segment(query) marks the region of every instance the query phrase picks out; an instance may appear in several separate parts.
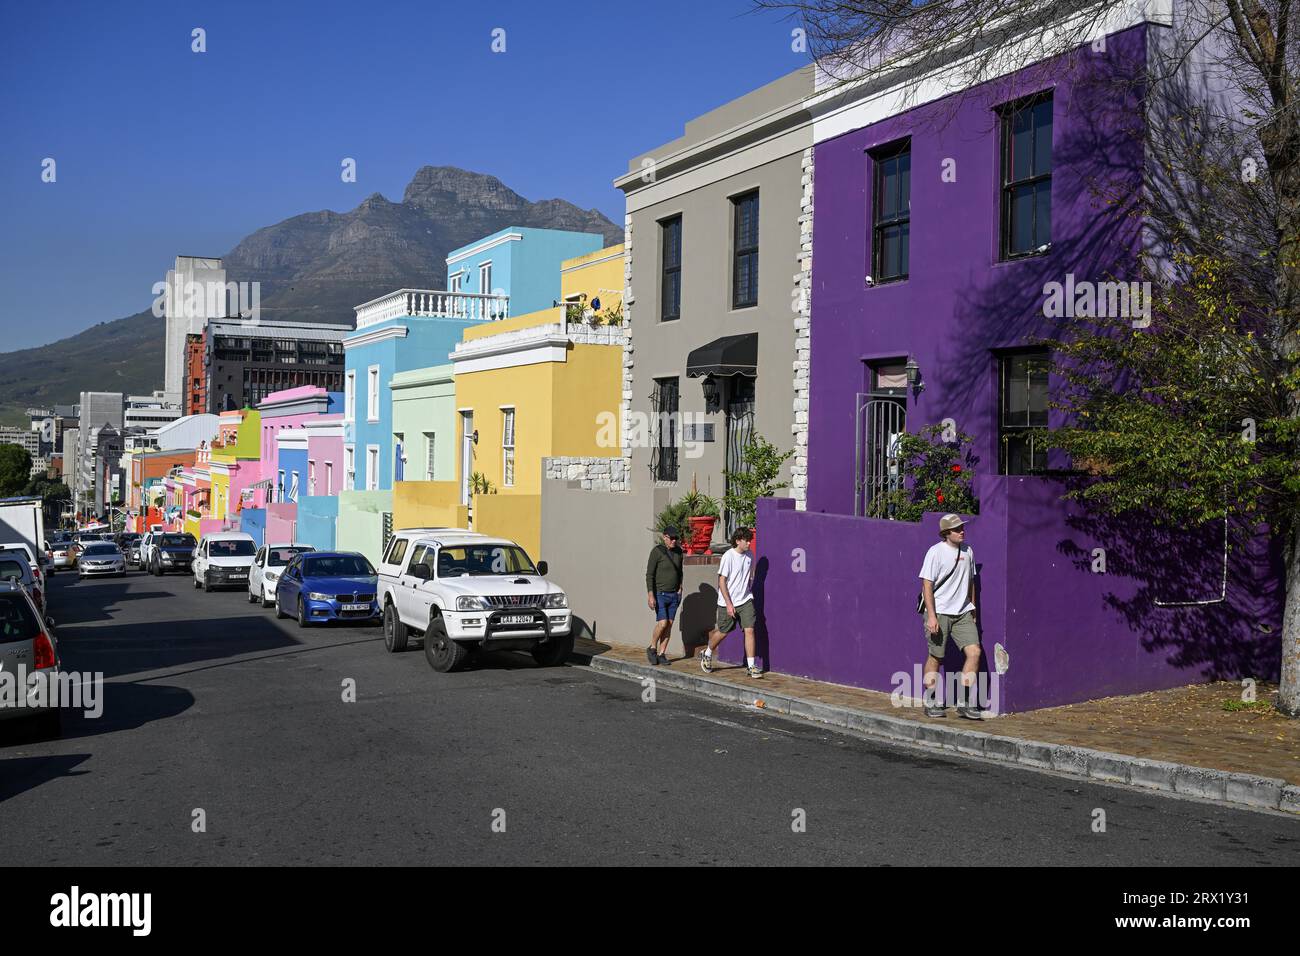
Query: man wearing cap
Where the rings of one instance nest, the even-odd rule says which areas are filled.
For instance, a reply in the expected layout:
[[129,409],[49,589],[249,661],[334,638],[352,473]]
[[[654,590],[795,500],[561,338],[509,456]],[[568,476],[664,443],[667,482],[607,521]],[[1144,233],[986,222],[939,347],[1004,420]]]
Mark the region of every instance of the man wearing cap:
[[662,529],[661,535],[662,541],[653,547],[649,556],[646,573],[647,598],[649,608],[656,613],[656,622],[652,632],[652,642],[646,651],[648,662],[653,665],[670,663],[666,653],[671,636],[671,627],[681,601],[683,576],[682,571],[683,553],[678,544],[678,530],[670,525]]
[[979,636],[975,618],[974,581],[976,570],[972,549],[966,544],[966,527],[959,515],[947,514],[940,519],[940,540],[928,550],[920,572],[928,653],[924,668],[924,713],[930,717],[944,717],[945,711],[938,679],[947,640],[951,639],[965,657],[962,673],[962,698],[958,702],[958,715],[971,719],[981,719],[978,707],[969,700],[970,689],[974,684],[980,657]]

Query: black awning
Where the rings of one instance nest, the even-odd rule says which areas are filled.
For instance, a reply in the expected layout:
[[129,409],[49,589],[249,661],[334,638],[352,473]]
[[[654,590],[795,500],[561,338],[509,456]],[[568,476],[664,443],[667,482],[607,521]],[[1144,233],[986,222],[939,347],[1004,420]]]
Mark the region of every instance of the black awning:
[[728,376],[738,374],[756,377],[757,367],[757,332],[722,337],[689,352],[686,373],[689,378],[709,375]]

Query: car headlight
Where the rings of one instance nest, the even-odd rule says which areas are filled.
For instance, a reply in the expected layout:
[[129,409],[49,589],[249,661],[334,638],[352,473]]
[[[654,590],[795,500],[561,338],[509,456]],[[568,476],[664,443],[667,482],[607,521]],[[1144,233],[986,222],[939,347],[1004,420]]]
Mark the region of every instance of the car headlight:
[[456,600],[456,607],[458,611],[464,611],[485,610],[490,609],[490,604],[485,596],[458,596]]
[[548,594],[545,599],[543,606],[547,608],[554,608],[558,609],[567,608],[567,595],[563,592]]
[[307,596],[310,600],[327,602],[332,601],[334,596],[330,594],[315,592],[309,592]]

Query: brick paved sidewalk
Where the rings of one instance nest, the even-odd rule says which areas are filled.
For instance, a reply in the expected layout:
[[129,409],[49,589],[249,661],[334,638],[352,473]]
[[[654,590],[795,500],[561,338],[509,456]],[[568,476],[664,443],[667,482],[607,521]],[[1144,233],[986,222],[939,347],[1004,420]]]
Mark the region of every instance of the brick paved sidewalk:
[[[1243,709],[1225,710],[1225,704],[1240,706],[1241,686],[1227,682],[1198,685],[1136,695],[1111,698],[987,719],[978,723],[959,719],[951,707],[945,719],[926,719],[915,709],[893,707],[889,694],[772,673],[759,680],[748,679],[743,668],[722,664],[709,677],[753,690],[756,697],[774,693],[916,722],[1083,748],[1224,771],[1276,778],[1300,786],[1300,720],[1283,717],[1269,707],[1276,694],[1276,685],[1259,684],[1256,691],[1260,704]],[[577,653],[587,656],[602,656],[648,667],[643,648],[578,641]],[[675,660],[664,670],[701,675],[697,660]]]

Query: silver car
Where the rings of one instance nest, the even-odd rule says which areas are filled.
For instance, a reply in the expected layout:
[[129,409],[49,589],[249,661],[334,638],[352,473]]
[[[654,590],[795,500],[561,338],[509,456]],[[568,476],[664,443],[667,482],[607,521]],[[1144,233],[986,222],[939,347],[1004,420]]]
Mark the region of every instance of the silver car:
[[78,557],[78,571],[81,578],[94,575],[110,575],[123,576],[126,572],[126,558],[115,543],[102,541],[88,543]]
[[[16,685],[19,675],[43,674],[47,685],[59,674],[60,661],[51,621],[42,617],[22,587],[10,581],[0,581],[0,669],[14,676]],[[21,701],[0,696],[0,720],[29,720],[42,737],[57,737],[61,730],[61,717],[58,702],[23,680],[21,684],[24,697]],[[33,706],[33,701],[44,706]]]

